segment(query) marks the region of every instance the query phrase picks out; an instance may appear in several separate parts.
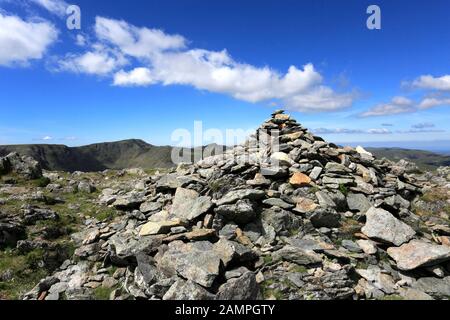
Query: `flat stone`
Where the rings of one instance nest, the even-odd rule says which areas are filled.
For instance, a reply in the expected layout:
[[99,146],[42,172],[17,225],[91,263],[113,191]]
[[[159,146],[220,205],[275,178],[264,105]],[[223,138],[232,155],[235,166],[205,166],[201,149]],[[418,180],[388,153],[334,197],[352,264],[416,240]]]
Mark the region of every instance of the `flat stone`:
[[433,278],[428,277],[426,278],[420,278],[417,282],[413,284],[412,288],[426,293],[438,299],[448,298],[450,295],[450,276],[443,279]]
[[177,274],[202,286],[208,288],[212,286],[220,271],[221,260],[219,255],[214,250],[214,246],[212,243],[205,241],[188,243],[186,244],[180,241],[175,241],[168,244],[168,249],[164,254],[158,263],[158,267],[164,272],[172,275]]
[[373,207],[366,212],[367,221],[366,225],[362,229],[363,233],[370,238],[375,240],[393,244],[399,246],[413,238],[416,233],[411,227],[397,219],[390,213],[382,209]]
[[450,260],[450,247],[432,244],[418,240],[414,240],[397,248],[389,248],[387,252],[396,262],[399,269],[406,271],[413,270],[420,267],[432,266]]
[[212,208],[213,204],[210,197],[203,196],[199,196],[198,192],[188,189],[178,188],[175,195],[173,202],[172,208],[170,213],[171,217],[179,218],[183,221],[190,221],[195,219],[209,211]]
[[266,200],[265,200],[262,202],[266,205],[280,207],[280,208],[288,210],[294,208],[294,205],[290,204],[286,202],[281,199],[277,198],[271,198]]
[[289,181],[290,184],[295,187],[299,187],[308,186],[310,185],[312,181],[310,177],[302,173],[296,171]]
[[319,202],[319,204],[322,208],[326,208],[330,207],[332,208],[336,208],[336,204],[328,193],[324,191],[319,191],[315,194]]
[[170,232],[171,228],[180,226],[182,224],[181,220],[177,219],[173,219],[175,220],[156,222],[149,222],[142,226],[141,230],[140,230],[139,234],[141,237],[146,236],[161,234],[165,234]]
[[312,180],[317,181],[322,173],[323,172],[323,168],[319,167],[314,167],[311,172],[309,176]]
[[366,213],[372,206],[372,205],[369,201],[365,195],[361,194],[349,193],[347,196],[347,202],[348,208],[352,211],[354,211],[362,214],[366,214]]
[[283,152],[277,152],[271,155],[272,164],[274,164],[282,166],[287,166],[291,165],[292,160],[289,157],[289,155]]
[[307,265],[316,264],[322,262],[322,256],[312,251],[303,250],[297,247],[292,246],[288,245],[273,253],[272,256],[274,261],[286,261],[294,263],[300,265]]
[[214,295],[209,292],[205,289],[194,282],[190,280],[187,281],[180,279],[174,283],[166,293],[163,298],[163,300],[185,300],[190,301],[209,300],[214,300]]
[[252,301],[257,300],[262,297],[260,297],[260,288],[256,280],[256,275],[252,272],[248,272],[238,278],[233,278],[229,280],[219,288],[217,295],[217,300],[228,301]]
[[251,222],[256,218],[256,213],[252,203],[251,204],[250,200],[244,199],[246,200],[238,200],[237,203],[228,205],[222,205],[215,209],[215,213],[222,215],[227,221],[231,221],[240,224],[246,224]]
[[158,202],[145,202],[141,204],[139,211],[140,211],[145,214],[146,213],[157,211],[160,211],[158,210],[162,209],[162,204]]
[[259,200],[265,197],[265,192],[261,190],[251,189],[245,189],[243,190],[236,190],[228,192],[226,195],[217,201],[216,200],[216,205],[219,206],[236,203],[239,200],[247,199],[252,200]]
[[300,198],[296,199],[297,204],[294,210],[300,213],[309,213],[315,211],[318,206],[313,200],[306,198]]

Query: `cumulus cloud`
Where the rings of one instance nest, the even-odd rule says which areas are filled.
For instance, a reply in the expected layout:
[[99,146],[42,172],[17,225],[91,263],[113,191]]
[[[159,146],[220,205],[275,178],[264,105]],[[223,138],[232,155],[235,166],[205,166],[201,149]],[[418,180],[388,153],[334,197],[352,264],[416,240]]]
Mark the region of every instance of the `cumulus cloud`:
[[376,106],[361,114],[360,113],[360,117],[365,117],[382,116],[400,114],[404,113],[408,113],[416,111],[415,104],[413,100],[401,96],[397,96],[392,99],[390,103],[380,104]]
[[125,54],[138,58],[150,58],[156,53],[171,50],[184,48],[186,44],[186,40],[181,35],[169,35],[158,29],[140,28],[134,26],[124,21],[109,19],[101,17],[96,17],[95,31],[98,38],[117,47]]
[[119,86],[145,86],[154,83],[150,70],[146,68],[136,68],[129,72],[126,72],[122,70],[118,72],[114,75],[114,85]]
[[[148,86],[156,84],[168,85],[184,85],[211,92],[229,95],[237,99],[253,103],[262,102],[273,102],[282,103],[289,109],[299,111],[313,112],[322,111],[334,111],[351,106],[355,98],[355,93],[338,93],[330,87],[325,85],[323,77],[312,64],[307,64],[300,68],[292,65],[284,75],[267,66],[259,67],[236,61],[226,50],[214,51],[192,48],[188,48],[188,41],[180,35],[170,35],[159,29],[139,28],[124,21],[98,17],[96,17],[95,34],[99,44],[121,54],[127,59],[133,59],[136,65],[128,70],[121,69],[117,70],[118,64],[106,63],[110,68],[102,68],[102,75],[115,71],[112,76],[114,86]],[[71,66],[80,64],[78,60],[83,56],[69,56],[64,63]],[[91,69],[76,67],[62,69],[81,72]],[[101,59],[103,63],[108,59]]]
[[28,64],[30,60],[41,59],[50,45],[56,41],[58,36],[58,31],[52,24],[46,21],[26,21],[17,16],[11,15],[5,15],[0,12],[0,66],[10,66],[15,64],[24,65]]
[[416,88],[425,89],[437,90],[442,91],[450,91],[450,75],[446,75],[439,77],[435,77],[431,75],[423,75],[412,82],[412,86]]
[[82,54],[68,54],[65,58],[58,61],[57,70],[69,71],[77,73],[83,73],[102,76],[107,75],[129,63],[124,56],[119,52],[111,50],[100,45],[96,45],[91,49],[92,50]]
[[54,139],[50,136],[46,136],[41,139],[44,141],[49,141]]
[[442,98],[430,97],[426,97],[419,103],[418,108],[423,110],[424,109],[428,109],[440,106],[443,106],[450,105],[450,98]]
[[32,2],[44,8],[50,12],[54,14],[59,16],[63,16],[66,14],[66,10],[69,5],[65,1],[61,0],[29,0]]

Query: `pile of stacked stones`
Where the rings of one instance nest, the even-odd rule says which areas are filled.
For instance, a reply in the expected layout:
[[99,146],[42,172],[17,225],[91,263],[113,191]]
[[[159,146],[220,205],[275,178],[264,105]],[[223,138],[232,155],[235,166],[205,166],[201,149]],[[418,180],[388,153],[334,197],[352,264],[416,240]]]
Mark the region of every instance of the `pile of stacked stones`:
[[24,299],[90,299],[97,288],[111,289],[110,299],[192,299],[196,300],[217,299],[380,299],[391,297],[410,299],[440,299],[450,296],[450,245],[436,241],[434,234],[412,210],[412,203],[421,192],[421,186],[408,172],[406,163],[395,164],[386,160],[379,160],[362,148],[340,147],[315,136],[282,111],[276,111],[247,142],[220,155],[206,158],[193,165],[180,165],[172,173],[144,178],[134,190],[103,189],[98,203],[122,210],[125,214],[111,222],[91,221],[83,231],[72,236],[77,246],[73,259],[66,261],[56,273],[40,282]]

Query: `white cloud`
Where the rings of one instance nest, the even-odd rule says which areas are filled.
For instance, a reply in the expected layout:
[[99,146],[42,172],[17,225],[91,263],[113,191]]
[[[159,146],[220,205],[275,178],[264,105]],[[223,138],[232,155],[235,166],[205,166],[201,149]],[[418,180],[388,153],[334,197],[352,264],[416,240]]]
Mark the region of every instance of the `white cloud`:
[[[187,39],[179,35],[170,35],[158,29],[140,28],[119,20],[97,17],[95,29],[98,44],[121,54],[126,58],[135,60],[134,66],[129,70],[118,69],[118,65],[107,59],[103,54],[101,59],[97,54],[95,60],[91,51],[88,57],[82,55],[68,56],[65,62],[74,67],[62,68],[66,70],[96,74],[107,74],[116,70],[112,80],[115,86],[147,86],[157,84],[168,85],[184,85],[211,92],[229,95],[237,99],[253,103],[262,102],[270,102],[284,103],[285,107],[292,110],[309,112],[322,111],[333,111],[351,106],[355,97],[353,93],[340,94],[324,84],[324,79],[311,63],[299,68],[291,66],[285,74],[281,74],[267,66],[259,67],[235,61],[226,50],[220,51],[213,51],[201,49],[187,49]],[[80,58],[88,58],[89,62],[96,60],[96,65],[107,65],[99,71],[85,66],[81,67]]]
[[116,73],[114,77],[114,85],[119,86],[144,86],[152,84],[154,82],[152,78],[151,71],[146,68],[136,68],[128,73],[122,70]]
[[92,50],[82,54],[69,54],[63,59],[59,60],[57,69],[60,70],[69,71],[77,73],[84,73],[94,75],[107,75],[129,63],[120,53],[112,51],[101,46],[97,45],[92,48]]
[[63,16],[66,14],[66,10],[69,5],[65,1],[59,0],[32,0],[30,1],[38,5],[39,5],[52,13],[57,15],[59,16]]
[[96,20],[95,30],[96,34],[99,39],[117,47],[124,53],[130,56],[138,58],[150,58],[154,54],[162,51],[178,49],[184,48],[186,44],[186,40],[182,36],[176,35],[166,35],[163,31],[156,29],[138,28],[123,21],[109,19],[101,17],[97,17]]
[[405,97],[397,96],[392,99],[391,102],[384,104],[380,104],[361,114],[360,113],[360,117],[370,117],[377,116],[394,115],[398,114],[416,112],[415,102]]
[[41,59],[50,45],[55,42],[58,36],[58,32],[54,26],[48,22],[44,21],[34,22],[22,20],[19,16],[5,15],[0,12],[0,65],[5,66],[16,64],[26,65],[30,60],[37,59]]
[[443,98],[427,97],[422,100],[419,105],[419,109],[428,109],[440,106],[450,105],[450,98]]
[[87,40],[86,39],[83,35],[79,34],[76,37],[76,45],[83,47],[84,46],[87,44]]
[[54,139],[50,136],[46,136],[42,138],[42,140],[47,141],[53,140]]
[[443,91],[450,91],[450,75],[445,75],[441,77],[435,77],[431,75],[425,75],[420,77],[412,82],[412,86],[418,88],[423,89],[427,89]]
[[371,129],[367,130],[367,133],[372,134],[391,134],[393,133],[389,130],[385,128],[380,128],[382,129]]

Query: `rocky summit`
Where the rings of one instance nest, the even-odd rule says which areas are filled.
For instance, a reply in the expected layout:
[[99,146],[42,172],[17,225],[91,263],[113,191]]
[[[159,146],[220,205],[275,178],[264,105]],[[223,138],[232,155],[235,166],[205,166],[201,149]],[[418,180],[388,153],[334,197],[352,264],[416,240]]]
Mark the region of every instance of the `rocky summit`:
[[362,148],[340,147],[313,135],[283,111],[279,109],[245,143],[191,165],[182,164],[167,172],[150,172],[138,169],[92,173],[43,172],[33,160],[13,154],[0,160],[3,179],[0,188],[0,244],[1,250],[0,298],[19,298],[29,300],[131,299],[158,300],[255,300],[259,299],[322,300],[406,299],[411,300],[449,299],[450,290],[449,168],[441,168],[435,173],[418,173],[413,164],[403,161],[396,163],[375,157]]

